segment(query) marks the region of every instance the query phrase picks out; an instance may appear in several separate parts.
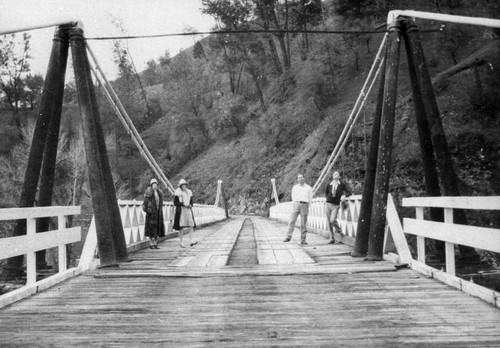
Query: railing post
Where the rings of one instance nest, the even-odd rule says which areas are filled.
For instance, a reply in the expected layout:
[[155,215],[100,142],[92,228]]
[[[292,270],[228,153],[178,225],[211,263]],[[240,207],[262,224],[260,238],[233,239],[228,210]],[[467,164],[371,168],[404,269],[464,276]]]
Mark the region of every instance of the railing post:
[[[455,262],[455,246],[453,243],[445,242],[446,267],[446,272],[450,274],[455,275],[456,271]],[[453,209],[451,208],[445,208],[444,211],[444,222],[447,223],[453,224],[454,220],[453,215]]]
[[[67,246],[64,244],[58,246],[58,253],[59,273],[63,272],[67,270]],[[58,216],[58,230],[62,230],[66,228],[66,216],[62,214]]]
[[[33,285],[36,281],[36,252],[28,252],[26,259],[26,267],[27,285]],[[36,233],[36,218],[27,218],[26,220],[27,236],[34,236]]]
[[[420,262],[425,264],[425,238],[421,236],[417,236],[417,260]],[[423,220],[424,218],[424,211],[423,207],[417,207],[416,210],[416,219],[419,220]]]
[[225,213],[226,218],[229,218],[229,214],[227,198],[225,191],[223,182],[221,180],[221,193],[223,201]]
[[272,185],[272,189],[273,195],[275,202],[276,205],[279,204],[279,198],[277,193],[276,182],[275,178],[272,178],[271,181]]

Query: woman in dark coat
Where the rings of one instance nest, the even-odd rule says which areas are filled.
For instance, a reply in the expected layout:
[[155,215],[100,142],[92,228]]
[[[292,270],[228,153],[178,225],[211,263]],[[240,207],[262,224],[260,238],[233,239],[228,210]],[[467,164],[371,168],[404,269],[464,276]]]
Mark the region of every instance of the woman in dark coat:
[[185,229],[187,228],[190,242],[190,247],[198,243],[192,240],[192,234],[194,227],[196,227],[192,210],[193,202],[193,196],[192,191],[187,188],[187,183],[185,179],[181,179],[179,183],[179,187],[175,190],[174,194],[174,198],[175,212],[173,229],[179,231],[180,242],[180,246],[184,248],[185,246],[183,243],[183,234]]
[[153,178],[150,182],[150,186],[145,190],[143,208],[146,213],[145,230],[145,235],[150,238],[150,249],[159,249],[158,244],[158,238],[165,236],[165,230],[163,214],[163,193],[158,187],[157,180]]

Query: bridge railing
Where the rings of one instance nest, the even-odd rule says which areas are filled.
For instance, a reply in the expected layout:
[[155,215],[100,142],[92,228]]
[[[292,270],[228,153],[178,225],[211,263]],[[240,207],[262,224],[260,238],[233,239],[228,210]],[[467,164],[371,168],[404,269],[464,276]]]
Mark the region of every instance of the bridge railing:
[[[146,215],[142,208],[142,201],[130,200],[118,200],[119,207],[125,236],[126,244],[130,245],[147,239],[144,234],[145,217]],[[222,221],[226,218],[224,209],[212,205],[196,204],[192,208],[196,224],[199,225],[204,225],[218,221]],[[173,232],[173,228],[175,211],[175,207],[172,202],[164,202],[163,209],[163,214],[166,234]]]
[[[76,227],[66,228],[67,217],[71,215],[80,215],[81,208],[77,206],[54,206],[52,207],[12,208],[0,210],[0,221],[21,220],[26,220],[26,235],[3,238],[0,239],[0,260],[2,260],[22,255],[26,255],[26,286],[0,296],[0,308],[39,291],[49,287],[75,275],[80,273],[80,269],[76,268],[67,269],[67,262],[66,245],[80,241],[81,237],[81,227]],[[58,273],[37,282],[36,257],[36,251],[58,247]],[[36,233],[36,220],[40,218],[51,218],[57,216],[57,229],[45,232]]]
[[[349,202],[349,206],[345,209],[339,209],[337,220],[342,231],[342,242],[346,244],[353,245],[356,233],[361,202],[361,195],[354,195],[344,199]],[[309,212],[307,222],[307,227],[309,231],[328,236],[330,234],[328,226],[328,221],[326,215],[326,199],[323,197],[319,197],[313,199],[313,200],[309,207]],[[290,217],[293,205],[293,202],[283,202],[271,207],[270,210],[270,218],[279,220],[288,224]],[[295,225],[300,227],[300,215]]]
[[[119,207],[126,244],[129,252],[149,247],[148,237],[144,233],[146,213],[142,211],[142,201],[132,200],[118,200]],[[85,271],[98,267],[97,252],[97,236],[95,226],[94,218],[93,218],[88,232],[79,263],[79,267]],[[226,219],[225,210],[212,205],[194,204],[193,209],[194,218],[197,225],[200,226]],[[175,207],[172,202],[164,202],[163,208],[163,212],[166,236],[164,239],[171,238],[177,234],[173,232],[173,227],[175,212]]]
[[[416,208],[416,218],[403,218],[403,233],[415,235],[417,239],[417,260],[411,259],[409,262],[412,268],[471,294],[482,298],[498,307],[500,306],[500,293],[485,288],[455,276],[455,244],[463,245],[493,252],[500,253],[500,229],[457,224],[453,220],[453,209],[478,210],[500,210],[500,196],[494,197],[437,197],[403,198],[402,206]],[[425,237],[445,242],[446,268],[445,272],[436,269],[426,264],[425,243]],[[424,208],[444,208],[444,222],[439,222],[424,220]]]

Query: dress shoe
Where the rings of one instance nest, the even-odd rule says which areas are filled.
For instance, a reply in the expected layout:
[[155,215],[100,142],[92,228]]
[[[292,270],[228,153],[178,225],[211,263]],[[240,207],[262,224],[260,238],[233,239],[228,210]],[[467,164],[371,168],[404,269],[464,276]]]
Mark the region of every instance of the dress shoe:
[[302,244],[300,245],[307,245],[308,243],[304,241],[300,243]]
[[288,242],[292,239],[289,238],[285,238],[287,239],[283,240],[283,242]]
[[195,242],[191,242],[190,245],[191,246],[193,246],[197,244],[198,243],[196,240]]
[[335,240],[333,240],[333,239],[329,241],[328,244],[335,244],[336,243]]

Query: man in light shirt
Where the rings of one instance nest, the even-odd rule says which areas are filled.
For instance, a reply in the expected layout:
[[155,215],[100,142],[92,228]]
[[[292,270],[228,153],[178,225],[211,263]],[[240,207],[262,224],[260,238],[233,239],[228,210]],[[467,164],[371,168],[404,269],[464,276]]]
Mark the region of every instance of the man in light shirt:
[[296,220],[300,214],[301,217],[301,244],[307,244],[306,239],[307,230],[306,228],[309,205],[312,200],[312,188],[308,185],[305,182],[304,176],[302,174],[298,174],[297,178],[298,184],[294,185],[292,189],[291,196],[293,202],[293,206],[289,224],[287,236],[284,242],[288,242],[291,240]]

